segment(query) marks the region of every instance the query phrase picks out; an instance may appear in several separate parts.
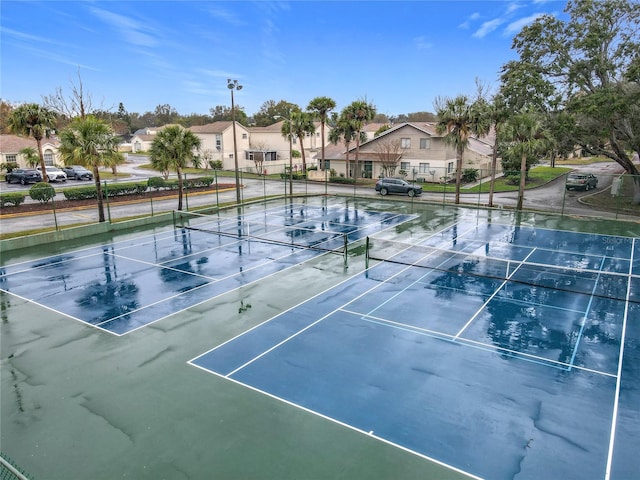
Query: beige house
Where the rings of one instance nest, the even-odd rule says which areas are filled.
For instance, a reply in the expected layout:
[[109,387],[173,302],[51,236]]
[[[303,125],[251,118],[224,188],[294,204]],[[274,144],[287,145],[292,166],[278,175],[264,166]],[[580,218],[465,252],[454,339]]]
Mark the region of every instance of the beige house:
[[[329,163],[329,168],[334,169],[338,175],[353,177],[354,173],[360,178],[377,178],[381,176],[405,177],[409,180],[416,180],[428,182],[443,182],[452,180],[455,175],[456,161],[456,153],[454,148],[444,143],[443,136],[435,132],[435,123],[404,123],[393,126],[378,136],[367,141],[360,145],[358,166],[355,165],[356,143],[352,142],[348,148],[349,164],[347,168],[347,150],[344,144],[327,147],[325,155]],[[463,156],[463,169],[471,168],[479,170],[482,176],[489,175],[491,160],[493,138],[471,138]]]
[[[20,169],[28,167],[26,160],[24,155],[20,154],[20,150],[29,147],[33,147],[37,152],[37,144],[34,139],[10,134],[2,134],[0,137],[0,163],[17,163]],[[62,165],[59,155],[58,148],[59,143],[56,137],[43,139],[42,148],[45,165]]]
[[[188,128],[201,139],[200,156],[207,161],[221,160],[225,170],[235,170],[233,128],[233,121],[218,121],[209,124],[198,126],[193,126]],[[256,165],[247,153],[250,149],[250,134],[248,129],[236,121],[236,145],[238,157],[238,168],[244,171],[248,171]]]

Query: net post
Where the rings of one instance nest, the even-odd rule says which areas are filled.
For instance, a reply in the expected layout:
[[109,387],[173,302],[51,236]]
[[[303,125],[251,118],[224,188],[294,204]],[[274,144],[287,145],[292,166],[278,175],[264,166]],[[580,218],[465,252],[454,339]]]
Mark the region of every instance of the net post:
[[344,236],[344,268],[348,268],[348,249],[347,251],[348,245],[348,234],[345,233]]
[[369,256],[370,240],[369,236],[367,236],[365,242],[365,268],[368,269],[369,267]]

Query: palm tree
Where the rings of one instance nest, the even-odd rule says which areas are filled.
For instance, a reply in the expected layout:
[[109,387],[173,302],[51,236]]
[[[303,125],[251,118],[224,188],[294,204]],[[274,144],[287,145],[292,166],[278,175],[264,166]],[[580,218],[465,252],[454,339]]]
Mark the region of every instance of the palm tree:
[[343,113],[352,121],[356,131],[355,139],[356,143],[355,165],[354,172],[354,179],[357,179],[357,174],[359,162],[359,150],[362,137],[362,129],[366,123],[370,122],[374,117],[376,113],[376,109],[375,106],[363,100],[359,100],[353,102],[344,109]]
[[83,117],[77,117],[61,132],[59,152],[65,165],[81,165],[90,168],[93,172],[98,204],[99,222],[105,222],[104,209],[99,167],[109,164],[113,158],[121,155],[118,151],[119,138],[115,136],[109,124],[91,115]]
[[489,207],[493,207],[493,200],[495,189],[495,178],[497,165],[498,151],[498,137],[502,126],[507,120],[509,113],[506,108],[503,96],[499,94],[494,97],[492,102],[487,105],[487,115],[493,125],[495,138],[492,147],[491,175],[488,205]]
[[322,141],[321,150],[321,160],[322,170],[326,170],[325,165],[325,126],[327,122],[329,112],[335,108],[336,104],[334,100],[328,97],[316,97],[310,101],[307,107],[307,110],[313,112],[321,122],[321,137]]
[[26,163],[28,167],[33,168],[37,167],[40,161],[39,157],[38,152],[35,148],[31,147],[25,147],[18,152],[25,158]]
[[154,138],[150,150],[150,158],[152,166],[155,170],[161,171],[165,171],[169,169],[175,169],[178,177],[178,210],[182,210],[183,186],[184,188],[182,171],[190,162],[198,169],[201,158],[196,154],[201,145],[201,139],[192,132],[179,125],[169,125],[158,132]]
[[536,155],[541,153],[548,144],[548,133],[544,130],[542,121],[536,114],[528,110],[524,110],[509,118],[501,130],[500,142],[502,152],[504,157],[520,157],[521,161],[517,210],[522,210],[523,206],[525,184],[528,170],[528,160]]
[[355,122],[346,115],[344,111],[338,117],[334,116],[332,129],[329,135],[329,141],[336,146],[341,140],[344,143],[346,151],[346,175],[349,177],[350,146],[351,142],[355,140],[357,135],[361,142],[366,141],[366,134],[361,131],[359,137]]
[[42,148],[42,139],[49,138],[54,131],[56,116],[54,111],[34,103],[20,105],[12,112],[8,122],[10,130],[19,135],[24,135],[33,137],[36,141],[42,174],[42,181],[46,182],[48,181]]
[[445,143],[454,147],[456,151],[456,186],[455,203],[460,204],[460,193],[463,158],[464,151],[469,142],[469,138],[474,134],[481,132],[486,124],[486,120],[481,113],[477,103],[471,104],[466,95],[460,95],[453,99],[438,97],[435,102],[436,113],[438,120],[436,124],[436,132],[439,134],[447,133],[444,137]]
[[312,113],[307,112],[293,111],[290,116],[292,132],[300,139],[300,147],[302,158],[302,166],[303,172],[306,172],[306,159],[303,141],[306,136],[315,132],[315,127]]

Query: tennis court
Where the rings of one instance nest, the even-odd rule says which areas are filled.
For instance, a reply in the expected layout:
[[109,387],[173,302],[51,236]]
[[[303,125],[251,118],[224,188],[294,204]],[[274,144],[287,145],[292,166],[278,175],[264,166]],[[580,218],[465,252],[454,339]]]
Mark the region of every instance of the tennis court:
[[45,257],[26,251],[2,268],[3,447],[34,476],[50,478],[158,478],[568,478],[627,479],[639,472],[640,378],[640,245],[637,226],[529,215],[396,203],[322,198],[294,204],[255,206],[214,218],[188,214],[176,220],[176,227],[114,239]]

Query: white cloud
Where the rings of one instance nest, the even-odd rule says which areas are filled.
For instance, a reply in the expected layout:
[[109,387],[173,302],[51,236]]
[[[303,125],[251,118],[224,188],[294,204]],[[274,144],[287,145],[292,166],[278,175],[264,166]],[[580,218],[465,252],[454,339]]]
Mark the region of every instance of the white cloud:
[[149,28],[146,25],[136,21],[131,18],[102,9],[96,8],[91,8],[92,13],[119,31],[122,36],[130,43],[137,46],[150,47],[156,46],[158,42],[155,37],[148,32]]
[[505,35],[509,35],[520,32],[523,27],[532,23],[537,19],[544,15],[544,13],[536,13],[526,17],[525,17],[510,23],[505,29]]
[[245,21],[234,13],[226,9],[219,7],[219,4],[214,7],[207,8],[207,12],[213,17],[218,20],[230,25],[238,27],[246,26],[247,25]]
[[504,23],[504,19],[496,18],[498,19],[491,20],[483,23],[479,29],[475,32],[474,32],[472,36],[478,38],[482,38],[488,34],[496,30],[500,25]]
[[418,50],[424,50],[429,49],[433,47],[433,43],[432,42],[428,42],[426,38],[424,36],[420,36],[415,38],[414,37],[413,41],[415,45]]

